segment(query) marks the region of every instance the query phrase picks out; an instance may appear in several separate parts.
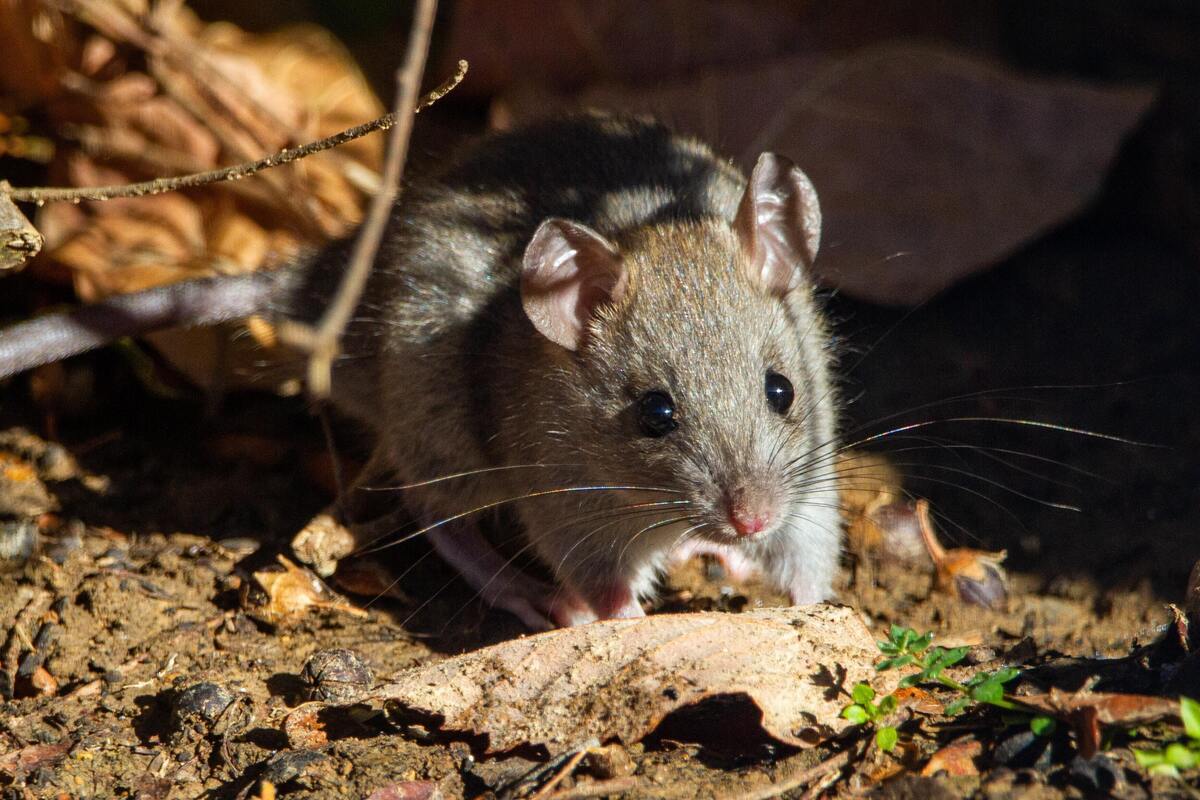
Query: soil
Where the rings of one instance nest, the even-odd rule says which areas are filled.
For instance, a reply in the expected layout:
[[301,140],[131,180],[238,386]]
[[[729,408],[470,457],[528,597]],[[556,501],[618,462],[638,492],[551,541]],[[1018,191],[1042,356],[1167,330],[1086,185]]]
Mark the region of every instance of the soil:
[[[330,500],[332,465],[321,426],[300,401],[249,395],[220,400],[148,392],[125,356],[109,351],[70,362],[49,395],[20,378],[0,389],[0,466],[4,473],[0,543],[13,550],[36,530],[40,542],[30,561],[8,551],[1,579],[0,753],[27,752],[29,764],[0,771],[4,797],[249,798],[266,778],[286,797],[418,797],[435,787],[445,796],[530,796],[514,787],[523,775],[545,769],[534,751],[477,759],[469,741],[448,741],[420,728],[395,728],[375,717],[344,718],[320,748],[294,747],[283,728],[286,715],[305,700],[300,674],[308,655],[329,648],[354,649],[378,676],[521,634],[515,619],[486,610],[419,542],[376,555],[379,564],[421,564],[385,596],[350,596],[360,615],[334,605],[279,620],[255,612],[253,572],[272,567],[293,533]],[[932,590],[930,571],[888,561],[845,567],[838,599],[857,607],[882,639],[892,622],[935,632],[940,643],[970,645],[977,665],[1023,664],[1032,685],[1200,695],[1200,669],[1168,686],[1170,603],[1182,603],[1189,570],[1200,556],[1200,421],[1193,412],[1200,389],[1200,274],[1186,255],[1092,215],[1046,238],[994,270],[913,311],[882,309],[830,298],[842,341],[847,440],[922,421],[930,425],[863,443],[888,454],[914,495],[931,498],[946,543],[1008,552],[1010,598],[1003,612],[981,609]],[[1127,797],[1194,793],[1197,785],[1145,777],[1118,734],[1104,754],[1082,761],[1066,730],[1034,756],[1012,744],[1020,733],[995,715],[977,714],[962,722],[911,727],[896,755],[871,750],[797,789],[885,796],[1076,797],[1108,792]],[[705,704],[627,748],[636,768],[621,786],[629,797],[746,797],[858,744],[835,743],[797,754],[755,730],[753,708]],[[729,585],[717,564],[696,561],[673,574],[656,610],[735,611],[781,600],[755,587]],[[966,775],[921,777],[921,763],[940,743],[980,741],[980,754]],[[206,681],[225,689],[235,701],[216,720],[183,719],[178,708],[185,689]],[[351,470],[363,447],[356,431],[335,424],[338,466]],[[43,656],[40,670],[15,668],[32,654]],[[571,792],[570,777],[553,791]]]

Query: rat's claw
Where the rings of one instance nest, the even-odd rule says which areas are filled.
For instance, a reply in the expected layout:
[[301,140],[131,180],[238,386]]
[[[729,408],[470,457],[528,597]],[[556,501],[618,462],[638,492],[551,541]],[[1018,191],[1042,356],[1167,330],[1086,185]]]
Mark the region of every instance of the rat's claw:
[[727,578],[737,583],[744,583],[761,572],[761,568],[739,548],[703,541],[693,541],[682,543],[672,551],[671,559],[679,564],[697,556],[709,556],[717,560],[723,569]]
[[550,617],[526,598],[517,594],[498,598],[495,602],[488,603],[493,607],[507,611],[518,617],[525,626],[534,631],[547,631],[560,627]]

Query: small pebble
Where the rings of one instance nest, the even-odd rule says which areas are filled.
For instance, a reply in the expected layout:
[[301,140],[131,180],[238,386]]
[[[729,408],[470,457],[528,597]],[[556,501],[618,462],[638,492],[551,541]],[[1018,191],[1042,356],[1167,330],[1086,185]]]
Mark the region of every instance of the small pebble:
[[0,568],[9,566],[18,567],[30,559],[37,548],[39,537],[39,531],[35,521],[27,519],[0,521]]
[[602,779],[609,779],[631,775],[636,769],[636,765],[626,750],[617,744],[589,751],[585,758],[585,762],[590,772],[596,777]]
[[311,766],[327,759],[327,755],[311,750],[286,750],[278,753],[270,758],[260,778],[261,781],[268,781],[276,786],[290,782],[305,773]]
[[1051,762],[1050,742],[1048,738],[1038,736],[1029,730],[1021,730],[1001,741],[995,748],[992,755],[994,763],[1016,769],[1033,767],[1040,768],[1048,767]]
[[1102,753],[1098,753],[1089,760],[1077,755],[1070,763],[1068,770],[1072,784],[1088,793],[1109,793],[1124,781],[1121,769],[1108,757]]
[[216,722],[237,699],[235,693],[217,684],[210,682],[201,682],[188,687],[181,691],[176,698],[173,706],[172,717],[173,728],[178,731],[196,726],[207,730]]
[[261,543],[253,539],[242,537],[233,537],[224,539],[218,541],[217,544],[229,554],[233,558],[237,560],[243,559],[255,553],[261,547]]
[[353,650],[342,648],[335,648],[315,652],[306,660],[300,675],[307,688],[309,698],[337,705],[356,703],[373,684],[373,674],[363,658]]

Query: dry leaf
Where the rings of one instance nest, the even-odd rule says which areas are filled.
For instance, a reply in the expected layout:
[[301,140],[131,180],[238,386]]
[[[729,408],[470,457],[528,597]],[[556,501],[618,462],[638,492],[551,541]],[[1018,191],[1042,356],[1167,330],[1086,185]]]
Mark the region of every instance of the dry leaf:
[[375,789],[367,796],[366,800],[442,800],[444,795],[437,783],[429,781],[419,781],[413,780],[394,783]]
[[865,42],[898,35],[940,39],[978,28],[992,14],[976,3],[943,4],[933,13],[915,13],[906,5],[852,0],[835,3],[767,2],[760,0],[727,0],[699,3],[692,0],[662,0],[650,4],[641,0],[505,0],[458,0],[452,7],[440,72],[451,72],[456,57],[470,60],[473,79],[461,90],[475,97],[492,97],[531,79],[550,87],[573,88],[603,79],[634,86],[656,85],[670,79],[689,78],[725,66],[760,62],[780,56],[826,50],[851,50]]
[[253,573],[255,578],[267,595],[266,603],[252,610],[269,622],[278,623],[306,612],[313,608],[327,608],[360,617],[366,616],[366,612],[346,603],[334,593],[312,572],[281,555],[277,557],[284,570],[266,570]]
[[41,767],[51,765],[62,759],[74,745],[72,741],[64,739],[58,743],[32,745],[0,755],[0,772],[11,777],[31,773]]
[[935,588],[966,603],[996,610],[1003,608],[1008,597],[1006,572],[1001,565],[1007,556],[1005,551],[991,552],[967,548],[946,549],[938,541],[931,518],[927,500],[917,500],[916,512],[922,538],[935,567]]
[[[940,48],[898,42],[844,53],[816,53],[779,60],[763,66],[710,73],[646,92],[615,84],[588,89],[575,98],[582,105],[653,113],[689,132],[716,143],[746,169],[762,150],[786,153],[810,175],[821,198],[823,225],[821,254],[815,267],[824,283],[861,299],[887,304],[916,304],[970,274],[991,265],[1083,209],[1097,192],[1120,143],[1153,102],[1153,89],[1096,87],[1074,81],[1024,76],[981,59]],[[521,119],[547,112],[545,107],[524,107],[513,97],[506,112]]]
[[1025,695],[1017,698],[1022,705],[1064,720],[1083,710],[1094,710],[1099,723],[1131,727],[1150,723],[1165,719],[1178,718],[1180,705],[1176,699],[1147,695],[1083,691],[1069,692],[1052,688],[1048,693],[1040,695]]
[[28,520],[58,509],[58,502],[39,478],[36,466],[28,460],[13,453],[0,450],[0,516],[11,517],[20,520]]
[[[264,35],[246,33],[227,23],[205,24],[181,3],[132,4],[118,0],[98,0],[61,6],[41,0],[12,0],[0,18],[0,88],[54,139],[55,153],[46,182],[82,186],[130,183],[242,162],[321,137],[380,115],[384,110],[350,57],[329,34],[314,27],[295,27]],[[56,203],[41,208],[34,222],[48,241],[30,269],[39,278],[73,285],[80,298],[87,301],[205,275],[245,272],[290,260],[303,248],[347,233],[361,218],[366,197],[377,187],[384,137],[370,137],[249,180],[225,182],[183,193],[82,204]],[[200,386],[223,381],[231,389],[253,380],[263,356],[245,336],[226,344],[227,330],[201,330],[153,340],[173,366]],[[292,374],[281,369],[271,380],[288,382]]]
[[1126,728],[1179,717],[1179,702],[1174,699],[1145,695],[1110,693],[1097,693],[1086,690],[1070,693],[1052,687],[1047,694],[1022,696],[1017,698],[1023,706],[1056,718],[1071,725],[1075,732],[1080,754],[1085,760],[1101,750],[1101,725],[1114,725]]
[[439,718],[442,729],[486,736],[490,753],[527,745],[542,745],[553,755],[569,750],[590,738],[631,743],[646,735],[670,712],[715,695],[746,695],[761,709],[763,730],[784,743],[806,747],[847,727],[840,715],[850,686],[860,681],[873,682],[881,694],[892,690],[895,678],[873,670],[877,647],[856,612],[848,607],[822,605],[758,610],[742,614],[706,613],[670,614],[630,620],[610,620],[521,638],[403,672],[371,694],[388,705]]
[[320,718],[320,713],[325,706],[318,703],[310,703],[295,709],[288,714],[283,723],[283,730],[290,746],[295,749],[318,749],[328,744],[328,735],[324,724]]
[[976,761],[982,753],[982,743],[976,739],[961,739],[953,742],[938,750],[921,770],[920,775],[928,777],[943,773],[951,777],[979,775],[979,771]]

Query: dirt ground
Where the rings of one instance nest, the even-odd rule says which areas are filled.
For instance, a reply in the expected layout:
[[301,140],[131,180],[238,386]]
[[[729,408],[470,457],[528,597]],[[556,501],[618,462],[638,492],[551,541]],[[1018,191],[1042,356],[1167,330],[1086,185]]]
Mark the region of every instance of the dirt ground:
[[[108,351],[72,363],[51,408],[34,402],[26,379],[0,389],[0,463],[5,475],[0,542],[10,549],[0,581],[4,685],[0,686],[0,752],[25,752],[32,761],[0,771],[6,797],[250,797],[264,779],[286,797],[454,797],[529,797],[536,792],[521,776],[545,770],[534,751],[477,758],[473,743],[391,726],[374,715],[348,716],[330,729],[330,742],[312,750],[294,746],[283,727],[286,714],[305,699],[301,666],[318,649],[351,648],[380,676],[520,634],[516,620],[484,609],[450,571],[428,556],[387,597],[349,596],[361,614],[330,607],[274,623],[255,611],[252,573],[274,564],[292,534],[329,500],[330,464],[320,426],[300,402],[260,396],[229,396],[216,407],[201,397],[159,397],[143,388],[126,358]],[[931,591],[930,572],[887,562],[843,571],[839,600],[857,606],[881,638],[892,622],[935,632],[940,643],[972,645],[973,664],[1022,664],[1031,687],[1200,694],[1200,670],[1167,672],[1164,632],[1200,549],[1195,531],[1200,487],[1200,424],[1193,413],[1200,341],[1192,305],[1200,280],[1185,256],[1133,236],[1116,236],[1094,217],[1054,235],[992,272],[909,314],[831,299],[843,342],[848,440],[919,420],[937,421],[918,438],[895,435],[873,443],[903,471],[908,489],[932,500],[948,543],[1009,551],[1011,597],[1004,611],[985,611]],[[1066,730],[1035,753],[996,715],[981,714],[940,726],[921,721],[908,744],[889,756],[872,749],[803,790],[833,795],[1035,797],[1194,795],[1197,785],[1145,777],[1117,732],[1102,755],[1081,761]],[[669,719],[646,740],[627,746],[634,772],[607,778],[628,797],[751,797],[840,751],[837,743],[798,753],[773,742],[756,725],[753,707],[712,702]],[[672,576],[657,610],[735,611],[780,600],[752,587],[728,586],[718,565],[696,562]],[[232,694],[238,713],[201,724],[185,714],[189,688],[204,681]],[[941,742],[981,743],[967,775],[920,776],[923,763]],[[1134,439],[1132,444],[1045,428],[962,420],[981,416],[1041,421]],[[588,797],[586,770],[540,797]],[[384,564],[407,564],[428,555],[419,543],[381,553]],[[355,431],[335,426],[339,454],[348,466],[360,451]],[[37,532],[37,555],[27,562],[11,552]],[[33,653],[38,669],[14,669]]]

